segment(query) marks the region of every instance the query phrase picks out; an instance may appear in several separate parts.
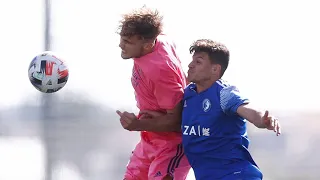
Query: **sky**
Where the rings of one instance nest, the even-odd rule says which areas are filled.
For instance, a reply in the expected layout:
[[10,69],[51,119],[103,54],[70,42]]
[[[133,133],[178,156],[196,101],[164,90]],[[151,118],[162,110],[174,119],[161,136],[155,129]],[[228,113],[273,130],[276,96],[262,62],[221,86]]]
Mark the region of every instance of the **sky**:
[[[319,110],[320,104],[320,96],[318,92],[320,72],[317,65],[320,58],[318,51],[320,39],[318,18],[320,13],[317,8],[317,1],[307,0],[273,0],[263,1],[245,0],[241,1],[233,0],[220,1],[216,0],[187,1],[119,0],[113,2],[102,0],[54,0],[52,22],[52,51],[67,62],[70,72],[70,79],[64,88],[53,95],[64,97],[69,92],[84,94],[86,98],[112,108],[135,108],[135,101],[133,91],[130,82],[132,60],[122,60],[118,46],[119,38],[115,32],[121,14],[145,4],[150,7],[157,8],[164,16],[165,32],[175,40],[185,71],[191,59],[188,49],[190,44],[196,39],[209,38],[224,43],[229,49],[231,54],[230,65],[225,75],[224,79],[237,86],[243,94],[247,95],[253,103],[262,108],[282,110],[289,113],[293,110]],[[43,5],[41,0],[9,0],[0,2],[0,20],[2,27],[0,31],[1,65],[0,77],[2,82],[0,96],[0,109],[13,107],[25,101],[37,105],[41,94],[30,84],[27,74],[28,65],[34,57],[43,51]]]
[[[249,0],[239,1],[213,1],[203,0],[199,3],[184,2],[183,8],[176,9],[182,5],[176,1],[165,2],[137,0],[139,1],[118,0],[111,4],[103,0],[55,0],[53,5],[52,28],[52,50],[67,62],[70,70],[70,78],[66,86],[55,95],[63,96],[68,92],[83,93],[89,99],[114,108],[135,107],[135,101],[130,81],[132,60],[124,60],[120,59],[119,38],[115,32],[121,14],[145,4],[150,7],[158,9],[164,16],[165,32],[176,41],[185,71],[191,59],[188,48],[192,41],[201,38],[208,38],[222,42],[229,48],[231,54],[230,65],[224,77],[227,81],[238,86],[241,92],[249,97],[253,103],[264,108],[285,110],[300,109],[319,110],[320,100],[317,90],[319,84],[316,78],[320,75],[317,65],[320,56],[317,52],[320,28],[316,22],[320,14],[317,10],[314,1],[258,1]],[[0,40],[2,70],[1,74],[2,86],[0,96],[0,108],[7,108],[18,104],[31,97],[35,104],[40,100],[40,93],[29,83],[27,75],[27,68],[33,57],[43,51],[43,14],[42,1],[38,0],[26,1],[20,0],[0,1],[0,17],[3,27],[0,34]]]

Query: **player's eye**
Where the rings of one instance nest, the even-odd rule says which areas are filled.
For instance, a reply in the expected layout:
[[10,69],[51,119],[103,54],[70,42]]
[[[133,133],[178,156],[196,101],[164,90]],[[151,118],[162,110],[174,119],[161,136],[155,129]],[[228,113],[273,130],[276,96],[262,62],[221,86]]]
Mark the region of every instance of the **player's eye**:
[[132,44],[130,41],[126,40],[124,40],[125,44]]
[[129,43],[129,41],[125,39],[121,38],[123,39],[121,39],[122,43],[127,44]]

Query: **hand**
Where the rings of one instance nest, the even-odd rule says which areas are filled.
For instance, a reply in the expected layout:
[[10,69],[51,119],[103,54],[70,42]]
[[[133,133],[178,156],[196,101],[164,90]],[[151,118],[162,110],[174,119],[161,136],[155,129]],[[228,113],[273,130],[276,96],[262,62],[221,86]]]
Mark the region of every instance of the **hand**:
[[263,117],[262,116],[262,121],[265,126],[268,130],[272,130],[277,133],[276,134],[277,136],[281,134],[281,129],[280,124],[277,118],[275,118],[271,116],[269,116],[269,111],[265,111],[265,113]]
[[139,121],[136,116],[135,114],[126,112],[127,111],[122,112],[118,110],[116,111],[117,113],[120,117],[120,122],[123,128],[130,131],[134,131],[139,129]]
[[141,116],[140,119],[153,119],[153,118],[165,115],[166,114],[158,111],[145,110],[141,110],[143,111],[140,111]]

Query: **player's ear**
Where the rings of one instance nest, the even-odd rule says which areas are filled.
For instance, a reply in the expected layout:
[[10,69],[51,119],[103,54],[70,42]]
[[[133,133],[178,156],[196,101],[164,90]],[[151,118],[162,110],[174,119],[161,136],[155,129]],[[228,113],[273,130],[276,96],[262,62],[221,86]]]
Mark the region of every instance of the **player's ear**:
[[149,50],[153,48],[154,46],[154,41],[150,40],[149,40],[145,42],[143,46],[145,48],[143,49]]
[[216,64],[212,64],[212,73],[215,74],[217,70],[217,65]]
[[221,70],[221,66],[218,64],[213,64],[212,67],[212,73],[215,74],[219,73]]
[[143,45],[143,49],[147,51],[150,50],[151,46],[150,47],[150,43],[144,43]]

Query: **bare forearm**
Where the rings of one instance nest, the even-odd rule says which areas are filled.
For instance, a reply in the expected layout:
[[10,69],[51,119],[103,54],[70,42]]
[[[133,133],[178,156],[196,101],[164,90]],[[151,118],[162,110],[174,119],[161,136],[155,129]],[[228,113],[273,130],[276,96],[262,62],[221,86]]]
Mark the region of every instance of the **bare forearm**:
[[171,114],[167,114],[162,116],[161,116],[150,119],[145,119],[143,118],[139,120],[140,122],[140,129],[137,131],[144,131],[163,132],[177,132],[181,131],[181,127],[179,118],[181,118],[182,117],[178,117]]
[[266,128],[262,121],[262,118],[264,114],[263,112],[251,109],[252,112],[248,115],[252,115],[248,117],[247,120],[256,126],[256,127],[261,128]]
[[242,117],[246,119],[257,127],[260,128],[266,128],[262,121],[262,118],[264,114],[263,112],[250,107],[248,105],[244,105],[245,108],[238,108],[238,109],[237,113]]

